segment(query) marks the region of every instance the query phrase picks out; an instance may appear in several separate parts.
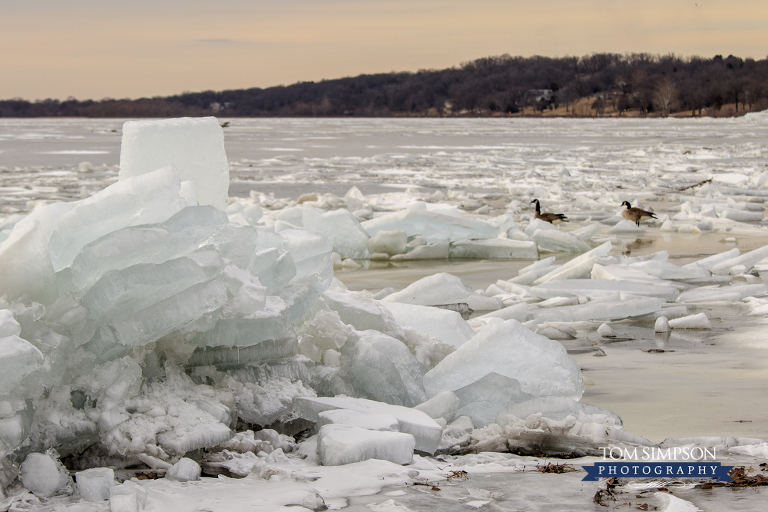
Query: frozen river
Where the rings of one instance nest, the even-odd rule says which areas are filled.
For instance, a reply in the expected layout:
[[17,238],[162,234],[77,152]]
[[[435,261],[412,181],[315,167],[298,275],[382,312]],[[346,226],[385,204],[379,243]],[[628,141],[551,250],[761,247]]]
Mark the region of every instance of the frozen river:
[[[616,215],[621,196],[673,217],[696,189],[680,190],[710,179],[726,193],[722,202],[737,200],[761,209],[768,190],[758,177],[768,169],[768,124],[762,117],[736,119],[598,120],[472,119],[229,119],[224,138],[231,168],[230,196],[247,197],[252,190],[292,200],[311,192],[344,195],[354,184],[364,195],[427,194],[437,191],[466,194],[453,202],[469,213],[473,210],[472,196],[501,213],[508,210],[524,221],[530,214],[529,200],[537,196],[547,208],[566,213],[572,220],[565,230],[578,229],[580,221],[609,221]],[[631,322],[619,323],[617,341],[584,336],[564,343],[582,367],[589,387],[582,400],[617,412],[625,420],[626,430],[659,441],[665,437],[723,435],[768,438],[768,349],[764,317],[736,317],[726,308],[716,312],[713,331],[692,331],[661,340],[635,328]],[[116,181],[123,119],[0,119],[0,218],[29,211],[39,201],[80,199]],[[475,288],[485,288],[499,279],[511,279],[528,261],[431,261],[394,264],[366,264],[363,270],[336,274],[351,289],[377,291],[386,286],[401,288],[426,275],[444,271],[463,277]],[[657,226],[639,235],[617,235],[622,243],[613,252],[638,255],[666,250],[678,265],[737,246],[744,252],[768,244],[763,224],[754,221],[741,231],[661,232]],[[607,209],[597,199],[606,194],[615,198],[616,209]],[[567,253],[554,253],[560,263],[573,257]],[[608,357],[593,357],[598,345]]]

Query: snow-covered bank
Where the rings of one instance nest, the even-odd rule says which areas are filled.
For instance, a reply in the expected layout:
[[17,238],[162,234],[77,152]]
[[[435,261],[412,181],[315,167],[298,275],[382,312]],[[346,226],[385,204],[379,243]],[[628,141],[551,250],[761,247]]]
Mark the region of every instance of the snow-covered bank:
[[[730,250],[683,267],[670,263],[665,252],[641,256],[611,254],[614,244],[622,244],[618,213],[568,233],[530,218],[521,201],[506,201],[501,214],[499,198],[406,191],[397,195],[364,196],[354,188],[343,198],[323,193],[281,202],[261,193],[240,201],[225,197],[226,161],[214,120],[135,124],[125,145],[126,162],[151,161],[150,167],[122,174],[118,183],[76,203],[52,203],[4,224],[8,237],[0,247],[3,356],[3,402],[4,484],[12,482],[27,455],[55,448],[45,465],[56,470],[59,456],[73,469],[109,465],[119,468],[150,468],[178,479],[195,480],[198,461],[207,474],[278,476],[291,451],[315,464],[361,463],[372,457],[407,464],[414,452],[448,454],[514,450],[526,453],[594,454],[608,444],[653,445],[647,439],[623,432],[621,419],[609,411],[577,402],[585,388],[580,370],[557,340],[587,326],[611,337],[609,322],[630,318],[650,330],[666,317],[668,329],[711,329],[711,320],[694,309],[718,299],[759,311],[768,289],[758,276],[767,256],[763,247],[743,254]],[[355,293],[333,278],[333,257],[340,268],[352,268],[360,260],[394,261],[427,257],[533,258],[546,249],[587,251],[561,266],[544,259],[480,291],[450,274],[438,273],[400,290]],[[707,221],[710,230],[753,233],[763,231],[751,216],[746,224],[728,214]],[[668,232],[694,233],[684,225],[706,211],[680,207],[686,218],[658,219]],[[191,147],[209,149],[203,162],[217,172],[202,172],[178,156]],[[318,436],[299,445],[268,427],[294,434],[313,428],[307,421],[320,425]],[[167,140],[154,150],[131,142],[144,128]],[[717,210],[719,189],[700,187],[697,194]],[[581,178],[566,185],[584,191],[589,181]],[[594,202],[608,207],[620,191]],[[70,492],[74,487],[64,482],[52,492]],[[141,495],[129,486],[114,495]]]

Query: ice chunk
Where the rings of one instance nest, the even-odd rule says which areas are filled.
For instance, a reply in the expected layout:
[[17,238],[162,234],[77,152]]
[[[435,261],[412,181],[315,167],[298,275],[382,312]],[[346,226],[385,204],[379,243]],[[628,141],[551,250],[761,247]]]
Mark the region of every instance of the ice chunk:
[[[125,482],[119,485],[115,485],[111,490],[110,503],[112,503],[112,498],[119,495],[126,495],[133,496],[137,503],[138,503],[139,509],[143,509],[146,504],[148,493],[144,488],[130,480],[126,480]],[[130,501],[126,501],[120,505],[124,506],[130,506]]]
[[457,418],[446,426],[443,432],[443,436],[439,448],[441,451],[468,445],[470,442],[470,437],[474,430],[474,426],[471,419],[465,415]]
[[711,329],[712,326],[706,314],[702,312],[697,314],[674,319],[669,321],[669,327],[673,329]]
[[635,298],[617,301],[603,302],[594,302],[578,305],[549,308],[531,313],[532,319],[539,323],[555,321],[564,322],[571,322],[593,320],[615,320],[648,314],[659,310],[665,302],[662,298],[646,297],[648,298]]
[[158,265],[152,264],[138,264],[119,271],[111,272],[103,277],[86,293],[81,302],[88,308],[92,319],[102,319],[125,310],[136,311],[161,301],[192,286],[207,281],[207,276],[199,265],[189,258],[178,258]]
[[702,267],[681,267],[671,263],[653,260],[649,261],[636,262],[629,264],[630,268],[639,270],[649,275],[664,279],[682,280],[685,279],[698,279],[708,277],[709,273]]
[[725,209],[718,215],[722,218],[728,219],[740,222],[758,222],[762,221],[763,217],[763,212],[756,212],[741,210]]
[[458,312],[438,308],[395,302],[387,302],[383,301],[380,303],[389,310],[398,324],[438,337],[444,342],[457,348],[473,336],[474,332]]
[[423,412],[418,410],[364,399],[338,396],[334,397],[300,397],[294,398],[294,409],[299,416],[308,420],[317,422],[321,412],[335,409],[346,409],[367,413],[392,415],[398,419],[400,432],[410,433],[416,440],[415,449],[429,453],[434,453],[438,446],[442,435],[442,429],[438,423]]
[[599,279],[617,281],[625,281],[649,284],[656,284],[662,286],[670,285],[669,283],[654,276],[649,275],[642,271],[626,265],[619,265],[611,264],[604,266],[596,263],[593,267],[591,274],[592,279]]
[[615,336],[613,329],[608,325],[608,324],[604,323],[599,326],[599,327],[597,331],[601,336],[606,337],[611,337]]
[[86,245],[73,261],[71,268],[73,284],[80,290],[86,290],[109,270],[120,270],[136,264],[147,263],[159,264],[171,259],[189,255],[198,249],[228,223],[224,213],[210,206],[185,208],[163,223],[159,224],[129,227],[112,232]]
[[519,303],[521,304],[516,304],[494,311],[487,313],[484,315],[474,317],[472,320],[485,320],[493,318],[498,318],[504,320],[509,320],[513,319],[522,322],[528,319],[529,313],[528,305],[525,303]]
[[636,225],[636,223],[627,219],[623,219],[609,229],[609,233],[624,233],[637,234],[646,232],[645,230]]
[[463,258],[472,259],[534,259],[538,257],[538,252],[536,243],[527,241],[522,241],[499,238],[491,238],[493,239],[473,240],[469,240],[465,239],[452,242],[449,248],[449,257],[457,259]]
[[109,502],[110,512],[139,512],[140,508],[137,496],[134,492],[129,494],[112,494],[109,498]]
[[37,496],[46,498],[58,494],[71,493],[72,489],[72,480],[69,473],[60,461],[55,457],[48,453],[30,453],[26,458],[20,467],[19,478],[23,485]]
[[343,258],[367,259],[369,255],[366,243],[369,237],[356,218],[345,208],[323,213],[305,204],[302,208],[302,219],[303,227],[312,232],[321,234],[332,243],[334,252],[338,253]]
[[428,400],[416,406],[415,408],[424,412],[434,419],[442,418],[449,422],[456,416],[455,412],[460,407],[460,401],[456,394],[451,391],[446,391],[436,395]]
[[455,391],[455,395],[460,401],[460,408],[455,412],[456,416],[467,416],[471,418],[474,425],[479,428],[494,423],[498,412],[510,403],[521,402],[531,399],[532,395],[521,390],[520,383],[515,379],[504,376],[494,372],[490,372],[480,379]]
[[537,229],[532,236],[533,241],[537,243],[541,250],[550,251],[579,252],[585,252],[590,250],[591,248],[588,244],[577,237],[568,233],[557,230],[547,230]]
[[593,223],[580,228],[570,232],[570,234],[584,241],[590,240],[594,235],[598,234],[601,230],[600,224]]
[[555,256],[551,256],[540,260],[535,262],[534,263],[523,268],[518,271],[518,275],[522,275],[529,272],[552,266],[556,260]]
[[447,357],[424,376],[424,387],[430,397],[447,390],[456,390],[473,383],[492,371],[519,381],[522,390],[535,396],[558,395],[580,398],[584,389],[580,370],[577,364],[569,358],[564,347],[559,343],[538,335],[525,328],[515,319],[486,326],[471,339]]
[[367,246],[370,253],[385,253],[391,256],[397,254],[404,254],[407,250],[406,246],[407,242],[407,236],[405,232],[401,231],[380,231],[367,241]]
[[562,265],[550,265],[521,273],[517,276],[507,281],[510,283],[526,285],[530,285],[538,279],[543,276],[559,268]]
[[58,292],[54,270],[49,253],[48,243],[43,229],[39,222],[34,221],[18,225],[5,241],[0,242],[0,297],[4,296],[11,301],[22,299],[26,301],[32,301],[49,304],[56,300]]
[[439,273],[418,280],[399,292],[394,293],[384,298],[385,302],[397,302],[429,306],[434,305],[465,303],[473,310],[478,311],[495,310],[500,309],[501,304],[498,299],[486,297],[475,293],[462,279],[447,273]]
[[268,339],[258,343],[248,343],[246,340],[259,334],[253,332],[255,324],[245,324],[238,330],[237,338],[243,338],[243,344],[249,346],[239,346],[235,343],[231,346],[214,346],[200,347],[194,351],[187,362],[186,367],[191,368],[203,366],[215,366],[220,369],[235,368],[245,366],[254,366],[295,356],[298,352],[296,337],[290,336],[274,340]]
[[68,212],[61,216],[49,242],[50,254],[54,269],[57,272],[71,265],[74,259],[84,246],[113,231],[130,226],[163,222],[186,206],[179,196],[179,176],[172,167],[164,167],[151,172],[120,181],[78,203]]
[[676,288],[669,286],[664,286],[660,283],[653,285],[627,281],[618,281],[598,279],[575,279],[562,281],[553,281],[531,287],[529,293],[534,296],[544,299],[557,297],[603,295],[617,292],[637,296],[662,298],[666,301],[673,301],[681,295]]
[[7,309],[0,309],[0,339],[9,336],[19,336],[21,332],[20,324],[16,321],[12,312]]
[[175,454],[183,454],[198,449],[214,446],[227,440],[232,436],[231,430],[225,425],[217,421],[212,417],[200,411],[200,414],[203,416],[202,421],[162,433],[157,436],[157,442],[165,451]]
[[751,296],[759,296],[768,294],[768,286],[763,284],[749,284],[745,285],[737,285],[711,288],[711,287],[693,289],[684,292],[677,298],[677,302],[682,303],[695,303],[717,301],[724,301],[737,302]]
[[450,244],[448,240],[444,240],[424,245],[417,245],[408,252],[404,254],[393,255],[390,259],[392,261],[404,261],[417,260],[440,259],[447,259],[449,256],[449,252]]
[[428,242],[435,242],[447,239],[451,241],[470,238],[495,238],[499,233],[499,226],[482,220],[465,218],[436,211],[428,211],[424,203],[417,203],[404,210],[380,216],[362,223],[362,227],[372,236],[376,235],[379,231],[386,231],[396,230],[405,232],[409,237],[419,235],[424,236]]
[[594,264],[594,258],[600,257],[608,254],[612,247],[611,242],[607,242],[575,258],[547,274],[537,279],[533,284],[537,285],[557,280],[574,279],[583,277],[589,274]]
[[211,205],[222,210],[226,208],[229,184],[229,168],[224,146],[224,137],[222,129],[215,117],[185,118],[159,120],[127,121],[123,126],[119,177],[121,181],[130,177],[143,175],[170,164],[177,170],[181,180],[194,182],[197,193],[197,200],[200,205]]
[[323,465],[340,465],[364,461],[370,459],[378,459],[385,460],[399,464],[408,464],[412,462],[415,440],[412,435],[400,432],[374,431],[354,426],[344,425],[326,425],[321,427],[318,436],[318,454]]
[[158,339],[174,331],[182,328],[215,311],[225,304],[227,300],[227,289],[220,280],[212,280],[200,284],[194,285],[170,297],[138,311],[118,315],[113,319],[113,324],[121,344],[127,345],[145,345]]
[[354,426],[370,430],[389,431],[399,431],[399,422],[394,416],[385,414],[374,414],[342,409],[338,409],[321,412],[318,416],[317,426],[320,428],[325,425],[332,424],[341,424]]
[[624,423],[619,416],[612,412],[592,405],[580,403],[568,398],[562,397],[550,396],[533,398],[527,401],[512,403],[499,412],[496,420],[501,426],[513,422],[510,418],[526,419],[533,415],[537,415],[557,421],[561,421],[572,415],[581,421],[587,420],[591,422],[613,427],[621,427]]
[[724,261],[716,264],[711,269],[712,273],[716,275],[727,275],[732,267],[743,265],[747,271],[753,267],[756,264],[768,256],[768,245],[756,249],[749,252]]
[[352,325],[358,330],[375,330],[403,340],[404,335],[401,328],[392,315],[382,302],[375,300],[366,292],[355,292],[339,290],[327,290],[322,294],[322,299],[330,309],[337,312],[344,323]]
[[341,351],[343,356],[340,374],[354,390],[356,394],[372,399],[398,405],[413,406],[426,400],[422,382],[425,371],[405,344],[394,338],[374,330],[368,330],[361,333],[360,340],[353,344],[344,346]]
[[712,267],[722,262],[737,257],[740,253],[738,247],[724,252],[707,257],[684,265],[684,268],[702,267],[703,268],[711,271]]
[[9,394],[27,375],[42,367],[44,361],[43,354],[33,345],[25,340],[14,335],[0,338],[0,396]]
[[[283,238],[283,246],[290,254],[296,269],[296,278],[301,278],[313,274],[321,275],[328,273],[333,274],[331,265],[330,256],[333,249],[331,242],[322,235],[302,230],[284,230],[279,233]],[[330,278],[327,283],[330,284]]]
[[534,235],[537,230],[548,231],[559,231],[559,228],[548,222],[538,219],[534,218],[528,225],[524,230],[525,234],[531,237]]
[[200,480],[201,469],[199,465],[194,461],[188,458],[184,457],[174,464],[168,470],[166,474],[166,478],[183,482],[192,481]]
[[114,471],[109,468],[93,468],[76,473],[76,479],[78,492],[85,501],[98,502],[109,499],[111,490],[114,485]]
[[662,333],[669,332],[670,328],[669,322],[667,316],[661,316],[656,319],[654,328],[654,332],[658,333]]

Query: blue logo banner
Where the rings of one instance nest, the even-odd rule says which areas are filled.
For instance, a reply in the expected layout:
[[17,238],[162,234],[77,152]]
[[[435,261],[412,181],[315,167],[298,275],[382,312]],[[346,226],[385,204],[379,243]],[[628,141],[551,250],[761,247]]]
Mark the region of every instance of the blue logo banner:
[[614,477],[625,478],[716,478],[720,481],[732,481],[728,473],[734,466],[723,466],[718,462],[599,462],[591,466],[581,466],[588,473],[581,481],[595,481],[601,478],[610,478]]

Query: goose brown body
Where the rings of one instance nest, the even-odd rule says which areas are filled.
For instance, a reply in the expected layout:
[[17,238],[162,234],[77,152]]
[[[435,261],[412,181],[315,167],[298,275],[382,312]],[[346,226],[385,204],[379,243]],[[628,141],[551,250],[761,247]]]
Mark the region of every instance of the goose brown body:
[[631,207],[631,205],[628,201],[624,201],[621,206],[625,206],[627,207],[623,212],[622,210],[622,215],[624,218],[636,223],[639,228],[640,221],[645,220],[652,219],[656,219],[657,217],[655,213],[643,210],[635,207]]
[[537,198],[530,202],[536,204],[535,218],[556,225],[563,222],[568,222],[568,218],[564,214],[558,213],[547,213],[549,212],[542,213],[540,209],[540,203]]

